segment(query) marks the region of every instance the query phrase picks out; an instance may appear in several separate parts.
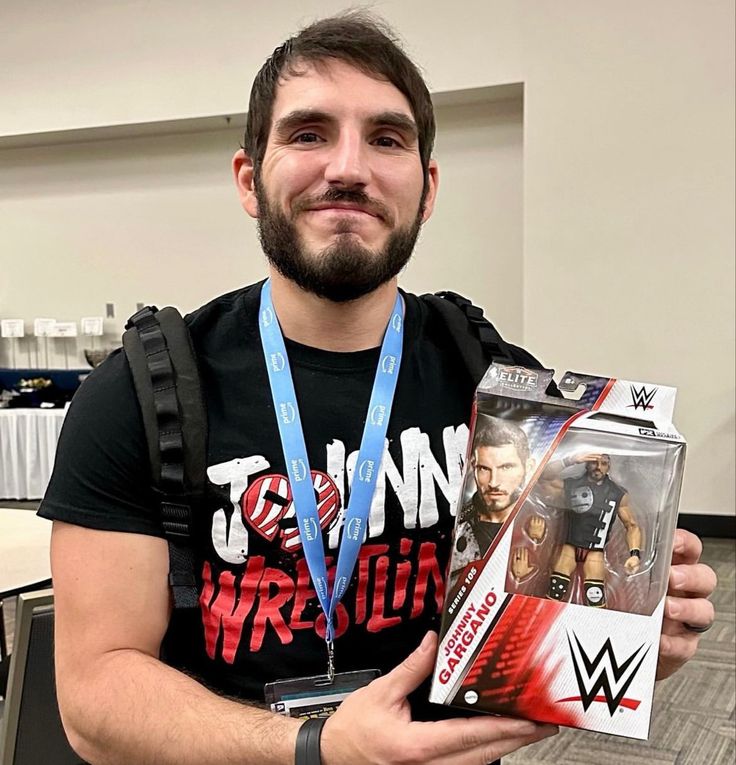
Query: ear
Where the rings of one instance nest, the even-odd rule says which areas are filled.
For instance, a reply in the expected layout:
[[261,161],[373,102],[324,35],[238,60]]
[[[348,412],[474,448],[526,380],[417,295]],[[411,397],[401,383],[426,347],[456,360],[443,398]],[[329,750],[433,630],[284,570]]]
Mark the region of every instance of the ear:
[[427,192],[423,205],[422,216],[422,223],[425,223],[431,216],[433,211],[439,184],[439,173],[437,161],[431,158],[428,168],[428,176],[427,181],[428,185]]
[[232,161],[232,165],[234,177],[241,205],[246,212],[253,218],[258,218],[258,203],[254,183],[254,169],[253,162],[249,155],[241,148],[235,154]]

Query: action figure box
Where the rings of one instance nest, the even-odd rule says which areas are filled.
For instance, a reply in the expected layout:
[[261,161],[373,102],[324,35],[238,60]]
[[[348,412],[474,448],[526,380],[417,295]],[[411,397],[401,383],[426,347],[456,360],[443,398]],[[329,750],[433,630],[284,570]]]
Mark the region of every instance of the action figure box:
[[672,424],[675,388],[567,372],[558,386],[564,397],[548,394],[554,372],[493,364],[477,388],[467,455],[449,565],[439,647],[430,696],[432,702],[641,739],[648,737],[660,636],[685,455],[685,441]]

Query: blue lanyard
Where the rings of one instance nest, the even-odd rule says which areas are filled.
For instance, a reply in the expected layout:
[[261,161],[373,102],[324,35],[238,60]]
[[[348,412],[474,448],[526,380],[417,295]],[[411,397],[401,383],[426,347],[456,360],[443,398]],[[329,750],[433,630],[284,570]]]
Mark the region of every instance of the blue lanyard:
[[344,516],[334,587],[330,595],[320,522],[298,406],[284,341],[271,299],[271,283],[268,279],[262,286],[259,319],[260,334],[281,441],[295,508],[300,536],[308,568],[321,606],[326,618],[326,639],[330,650],[334,636],[333,619],[336,608],[349,584],[367,528],[367,522],[384,451],[386,434],[400,367],[403,342],[403,298],[398,294],[384,337],[347,506]]

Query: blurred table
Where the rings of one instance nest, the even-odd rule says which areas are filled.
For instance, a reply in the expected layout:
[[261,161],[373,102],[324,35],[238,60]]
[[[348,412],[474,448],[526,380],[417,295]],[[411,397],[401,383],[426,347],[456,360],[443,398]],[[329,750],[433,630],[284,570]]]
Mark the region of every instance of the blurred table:
[[40,499],[43,495],[51,475],[58,438],[66,412],[64,409],[0,409],[0,499]]
[[3,619],[2,602],[4,598],[48,586],[51,579],[49,552],[52,523],[45,519],[39,518],[33,510],[13,509],[0,507],[0,662],[7,655]]
[[4,508],[0,507],[0,582],[0,598],[36,588],[40,585],[46,585],[51,577],[49,555],[50,538],[52,525],[51,521],[38,517],[34,510]]

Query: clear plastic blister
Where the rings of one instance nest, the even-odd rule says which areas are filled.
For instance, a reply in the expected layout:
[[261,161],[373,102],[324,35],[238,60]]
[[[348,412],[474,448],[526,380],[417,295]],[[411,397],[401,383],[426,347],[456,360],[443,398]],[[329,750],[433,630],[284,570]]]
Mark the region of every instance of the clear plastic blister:
[[[589,540],[577,538],[571,541],[588,542],[589,547],[577,547],[577,559],[561,601],[581,605],[593,605],[586,596],[585,562],[592,554],[602,556],[603,592],[596,606],[603,605],[612,610],[648,615],[652,613],[665,593],[676,511],[677,486],[672,485],[672,478],[679,472],[674,462],[677,458],[669,444],[610,433],[571,431],[561,441],[548,463],[567,462],[559,477],[562,484],[586,486],[588,461],[574,461],[589,455],[604,455],[609,458],[608,472],[602,481],[610,481],[624,490],[629,510],[629,528],[623,523],[613,499],[608,508],[590,507],[589,512],[611,515],[590,526],[594,532]],[[552,577],[562,567],[557,565],[570,538],[570,525],[575,522],[576,509],[570,506],[564,490],[555,498],[545,489],[543,468],[539,478],[516,513],[507,565],[506,592],[544,598],[551,597]],[[635,543],[639,562],[626,565]],[[631,535],[638,534],[637,542],[631,543]],[[589,576],[587,581],[598,580],[599,576]]]

